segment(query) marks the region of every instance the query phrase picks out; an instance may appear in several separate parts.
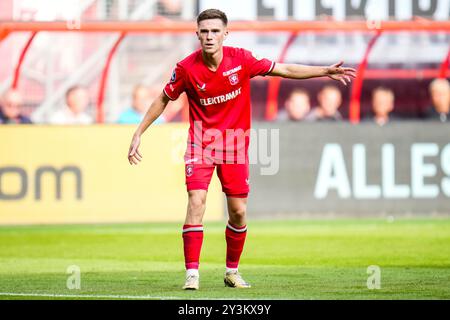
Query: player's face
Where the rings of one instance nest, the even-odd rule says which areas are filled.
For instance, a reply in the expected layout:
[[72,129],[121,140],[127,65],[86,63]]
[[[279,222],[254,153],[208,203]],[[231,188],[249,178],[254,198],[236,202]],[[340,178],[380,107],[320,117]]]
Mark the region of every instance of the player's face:
[[201,46],[204,53],[213,54],[221,50],[224,41],[228,33],[227,29],[223,23],[220,19],[210,19],[201,21],[198,25],[197,35]]

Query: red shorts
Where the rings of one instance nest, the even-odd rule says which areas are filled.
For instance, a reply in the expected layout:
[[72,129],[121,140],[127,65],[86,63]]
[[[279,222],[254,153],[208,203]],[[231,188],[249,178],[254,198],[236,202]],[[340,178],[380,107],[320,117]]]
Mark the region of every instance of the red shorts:
[[249,165],[248,162],[245,164],[197,164],[193,163],[187,164],[185,166],[186,186],[188,191],[193,190],[208,190],[208,189],[214,169],[217,167],[217,174],[222,186],[222,191],[228,196],[232,197],[247,198],[249,191]]

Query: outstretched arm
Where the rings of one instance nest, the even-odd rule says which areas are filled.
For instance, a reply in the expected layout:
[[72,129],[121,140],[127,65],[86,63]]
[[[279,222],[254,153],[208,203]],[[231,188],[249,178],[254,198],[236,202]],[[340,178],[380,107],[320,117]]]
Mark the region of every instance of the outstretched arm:
[[343,61],[339,62],[330,66],[313,66],[294,64],[287,64],[277,63],[274,68],[269,74],[271,76],[279,76],[284,78],[297,79],[306,79],[326,76],[334,80],[341,81],[345,85],[351,82],[351,78],[356,78],[356,70],[352,68],[342,67]]
[[149,108],[145,115],[143,119],[136,130],[133,136],[128,153],[128,160],[131,165],[137,164],[141,161],[142,157],[141,153],[139,152],[140,138],[145,131],[162,113],[167,105],[169,101],[168,97],[161,91],[160,97],[156,98]]

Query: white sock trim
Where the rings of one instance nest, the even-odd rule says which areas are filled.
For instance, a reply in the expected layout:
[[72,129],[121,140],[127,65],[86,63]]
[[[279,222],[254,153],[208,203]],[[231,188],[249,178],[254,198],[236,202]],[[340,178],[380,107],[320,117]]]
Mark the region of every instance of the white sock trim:
[[188,227],[190,228],[186,228],[182,230],[182,233],[197,231],[197,232],[202,231],[202,232],[204,231],[203,227]]
[[198,269],[187,269],[186,272],[186,277],[189,276],[195,276],[199,277],[199,273]]
[[238,268],[230,268],[226,267],[226,273],[233,273],[238,272]]
[[227,229],[228,228],[233,231],[237,233],[243,233],[247,231],[247,226],[246,226],[243,228],[238,229],[232,226],[228,223],[227,225]]

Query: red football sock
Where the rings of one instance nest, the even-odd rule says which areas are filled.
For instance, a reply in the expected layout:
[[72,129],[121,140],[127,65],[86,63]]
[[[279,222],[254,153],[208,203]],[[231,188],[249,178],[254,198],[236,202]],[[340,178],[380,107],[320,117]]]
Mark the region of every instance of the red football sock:
[[226,263],[226,268],[238,268],[240,257],[243,250],[244,245],[247,233],[247,225],[239,227],[235,226],[228,222],[225,233],[227,246]]
[[203,239],[203,225],[183,225],[183,233],[184,251],[185,263],[186,269],[199,269],[199,261],[200,255]]

